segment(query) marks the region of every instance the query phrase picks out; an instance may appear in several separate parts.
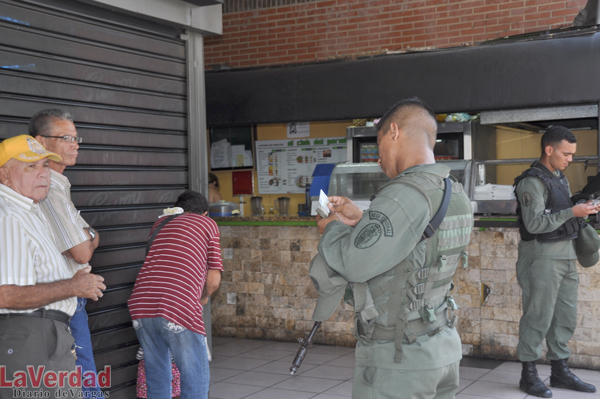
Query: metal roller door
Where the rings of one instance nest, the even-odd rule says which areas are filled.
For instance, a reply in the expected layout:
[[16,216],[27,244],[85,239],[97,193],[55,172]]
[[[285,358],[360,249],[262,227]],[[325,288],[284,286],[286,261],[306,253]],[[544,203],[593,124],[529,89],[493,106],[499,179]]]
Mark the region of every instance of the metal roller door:
[[77,165],[65,171],[72,184],[72,198],[85,219],[101,233],[101,244],[91,262],[95,272],[105,277],[108,288],[100,301],[88,304],[89,320],[97,367],[112,366],[110,398],[134,398],[135,392],[137,339],[125,304],[144,258],[145,245],[150,228],[163,208],[172,203],[188,185],[186,48],[179,28],[156,24],[74,1],[54,0],[0,0],[0,140],[27,132],[28,119],[38,110],[53,107],[65,109],[73,113],[79,134],[83,139]]

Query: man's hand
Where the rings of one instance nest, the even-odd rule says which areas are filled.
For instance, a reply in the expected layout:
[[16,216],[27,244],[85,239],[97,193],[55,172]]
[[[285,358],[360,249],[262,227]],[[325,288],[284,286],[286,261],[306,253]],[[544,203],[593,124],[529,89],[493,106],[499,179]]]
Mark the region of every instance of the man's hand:
[[208,303],[210,295],[215,292],[218,288],[220,284],[221,280],[221,271],[214,269],[208,269],[207,276],[204,288],[203,289],[200,302],[202,306],[206,305]]
[[73,290],[75,290],[75,296],[83,298],[87,298],[96,301],[103,296],[102,290],[106,290],[106,286],[103,284],[104,278],[100,276],[91,273],[91,265],[84,268],[79,270],[78,270],[72,278],[70,282],[72,285]]
[[593,205],[592,201],[588,201],[588,202],[576,205],[571,208],[575,217],[586,217],[591,214],[597,214],[600,209],[600,204]]
[[359,207],[348,198],[339,196],[329,197],[330,202],[328,206],[331,212],[327,218],[323,218],[317,215],[316,219],[319,229],[319,233],[323,234],[327,224],[335,220],[340,221],[346,225],[353,226],[357,224],[360,220],[362,218],[363,212]]
[[329,216],[327,218],[323,218],[319,215],[316,216],[316,219],[320,235],[321,234],[323,234],[326,226],[331,222],[335,220],[339,221],[343,221],[341,217],[336,213],[334,212],[330,212]]
[[330,202],[329,206],[330,210],[336,213],[340,216],[340,220],[345,224],[351,226],[355,226],[362,217],[363,211],[359,207],[348,198],[339,196],[333,196],[329,198]]

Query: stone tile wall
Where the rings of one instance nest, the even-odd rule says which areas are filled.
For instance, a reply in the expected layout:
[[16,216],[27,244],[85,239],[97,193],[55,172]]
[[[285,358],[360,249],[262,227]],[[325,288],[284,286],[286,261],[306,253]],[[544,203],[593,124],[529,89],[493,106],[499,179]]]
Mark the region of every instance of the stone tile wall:
[[[220,288],[213,297],[213,335],[218,336],[293,341],[306,335],[312,327],[311,315],[315,305],[317,294],[308,276],[309,262],[316,253],[320,236],[316,227],[258,226],[220,226],[225,271]],[[463,352],[469,356],[515,360],[519,321],[521,314],[521,291],[516,279],[515,268],[519,236],[517,229],[489,228],[481,231],[477,229],[472,233],[469,251],[469,268],[457,270],[454,280],[454,297],[460,306],[458,327],[463,343]],[[585,269],[580,267],[580,281],[577,331],[569,344],[573,354],[570,360],[573,366],[600,369],[600,289],[600,273],[597,266]],[[356,342],[352,332],[352,312],[350,307],[340,304],[334,316],[324,323],[316,337],[316,342],[336,345],[351,346]],[[227,304],[227,293],[236,293],[237,304]],[[482,302],[486,286],[490,292]]]
[[[317,293],[308,275],[310,261],[317,252],[317,248],[320,237],[316,226],[304,227],[272,226],[220,226],[224,270],[220,289],[213,295],[212,306],[212,329],[214,335],[258,339],[293,341],[300,337],[304,337],[314,324],[311,320],[312,313],[316,303]],[[341,303],[334,316],[322,324],[315,342],[347,346],[354,346],[355,340],[350,330],[352,316],[351,308],[345,309]],[[227,304],[227,293],[236,293],[236,304]]]

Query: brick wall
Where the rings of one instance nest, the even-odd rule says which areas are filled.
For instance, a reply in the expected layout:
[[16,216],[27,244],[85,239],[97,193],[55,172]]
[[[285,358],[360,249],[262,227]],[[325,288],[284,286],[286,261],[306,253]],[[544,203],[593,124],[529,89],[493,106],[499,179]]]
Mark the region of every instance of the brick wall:
[[223,15],[223,35],[205,39],[205,69],[210,70],[213,66],[226,64],[234,68],[310,62],[339,58],[363,56],[426,47],[445,47],[467,45],[506,36],[544,30],[571,25],[578,12],[586,4],[585,0],[373,0],[323,0],[290,5],[262,8],[249,11],[227,13]]
[[[212,310],[213,335],[220,336],[287,341],[306,336],[313,324],[311,318],[317,295],[308,275],[310,259],[316,254],[320,236],[316,227],[221,226],[221,246],[233,251],[223,251],[225,269],[220,289],[213,295]],[[521,316],[521,290],[516,279],[515,265],[518,256],[517,247],[519,238],[517,229],[490,228],[482,231],[474,229],[469,248],[469,268],[458,268],[453,280],[455,287],[453,295],[461,309],[457,311],[459,318],[458,329],[463,345],[463,354],[477,357],[516,360],[519,321]],[[579,268],[578,325],[573,338],[569,343],[572,354],[570,361],[571,366],[600,369],[600,269],[598,265],[591,268]],[[350,307],[340,304],[332,317],[324,323],[316,337],[316,343],[349,346],[355,345],[355,340],[351,332],[353,315]],[[237,304],[227,304],[227,293],[237,293]],[[482,283],[491,289],[489,296],[482,302]]]

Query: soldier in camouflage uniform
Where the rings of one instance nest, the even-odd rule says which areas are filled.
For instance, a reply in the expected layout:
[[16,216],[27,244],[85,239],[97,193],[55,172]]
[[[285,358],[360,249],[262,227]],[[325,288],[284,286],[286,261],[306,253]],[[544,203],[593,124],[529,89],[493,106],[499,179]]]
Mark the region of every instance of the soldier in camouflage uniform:
[[[348,282],[345,299],[355,310],[356,360],[353,387],[353,399],[405,397],[413,399],[454,398],[459,382],[459,362],[462,356],[460,338],[455,327],[456,319],[451,310],[458,308],[450,296],[452,277],[457,266],[466,266],[467,256],[465,250],[469,242],[473,221],[470,201],[459,183],[454,180],[448,187],[449,205],[439,228],[431,238],[422,239],[425,229],[440,207],[449,171],[447,166],[435,164],[434,151],[437,127],[435,117],[430,108],[418,99],[408,99],[397,104],[384,115],[378,125],[379,162],[384,173],[392,180],[380,189],[364,213],[346,197],[331,197],[331,216],[317,221],[320,231],[324,233],[319,244],[319,253],[312,262],[310,274],[320,294],[327,282],[342,280],[342,287]],[[316,321],[328,319],[342,297],[333,295],[329,298],[319,298],[313,317]]]
[[569,165],[576,150],[576,137],[567,129],[560,126],[549,127],[541,139],[542,157],[515,180],[521,240],[518,247],[517,278],[522,290],[522,302],[523,314],[519,327],[519,343],[517,347],[517,355],[523,366],[520,389],[532,395],[545,398],[552,398],[552,393],[537,375],[536,362],[541,358],[542,342],[545,337],[548,348],[547,357],[551,362],[552,372],[550,379],[550,386],[585,392],[596,392],[596,388],[579,380],[569,369],[567,363],[570,353],[567,344],[575,331],[577,320],[577,300],[578,278],[574,240],[578,235],[581,218],[598,212],[599,207],[588,203],[572,205],[568,181],[561,171]]

